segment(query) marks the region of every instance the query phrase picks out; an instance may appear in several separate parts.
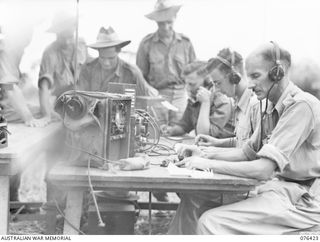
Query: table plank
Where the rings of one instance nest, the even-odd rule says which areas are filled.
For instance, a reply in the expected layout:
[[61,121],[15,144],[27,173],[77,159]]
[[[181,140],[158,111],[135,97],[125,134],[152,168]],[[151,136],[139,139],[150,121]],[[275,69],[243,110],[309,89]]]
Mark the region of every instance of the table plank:
[[[90,170],[90,177],[95,188],[107,189],[118,189],[146,191],[164,190],[169,191],[201,190],[238,191],[248,191],[253,189],[258,184],[258,180],[237,177],[219,174],[214,174],[212,178],[204,178],[182,177],[171,176],[166,168],[152,165],[150,169],[134,171],[119,171],[113,172],[92,168]],[[61,187],[69,187],[86,188],[88,187],[88,172],[86,167],[76,167],[56,166],[49,172],[49,178],[52,182]]]
[[45,127],[41,128],[34,128],[28,127],[24,124],[20,123],[8,123],[8,129],[11,134],[8,138],[8,147],[0,149],[0,159],[11,158],[18,158],[22,157],[27,153],[28,153],[32,150],[36,150],[40,149],[44,144],[43,140],[48,140],[56,134],[58,130],[60,130],[62,126],[61,123],[53,123]]
[[0,214],[0,234],[6,234],[8,233],[8,229],[9,211],[9,177],[7,176],[0,176],[0,207],[1,205]]
[[33,161],[36,156],[45,151],[50,147],[51,141],[53,141],[55,137],[61,129],[61,123],[53,123],[43,128],[31,128],[22,123],[18,124],[9,123],[8,129],[11,133],[8,138],[8,147],[0,149],[0,234],[8,234],[9,205],[9,190],[10,186],[9,179],[10,175],[16,174]]

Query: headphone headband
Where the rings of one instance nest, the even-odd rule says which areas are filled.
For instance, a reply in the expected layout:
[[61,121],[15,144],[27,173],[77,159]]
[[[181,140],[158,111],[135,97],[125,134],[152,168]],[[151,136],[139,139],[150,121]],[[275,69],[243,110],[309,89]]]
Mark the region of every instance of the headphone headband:
[[275,63],[278,65],[280,65],[281,63],[280,57],[281,58],[280,54],[280,50],[279,46],[276,42],[272,41],[269,41],[273,44],[274,48],[275,58]]
[[216,58],[221,62],[226,65],[231,69],[230,78],[229,76],[229,81],[234,84],[238,84],[239,83],[241,79],[241,75],[236,71],[234,67],[235,59],[235,52],[229,48],[230,53],[231,57],[231,62],[230,62],[226,59],[218,55],[217,56]]
[[218,55],[217,56],[216,58],[221,62],[231,68],[232,67],[230,62],[224,58]]
[[269,41],[271,42],[273,46],[272,51],[272,56],[274,56],[274,60],[275,64],[269,71],[269,78],[270,80],[278,82],[279,81],[283,78],[285,74],[281,61],[281,56],[280,49],[277,43],[273,41]]

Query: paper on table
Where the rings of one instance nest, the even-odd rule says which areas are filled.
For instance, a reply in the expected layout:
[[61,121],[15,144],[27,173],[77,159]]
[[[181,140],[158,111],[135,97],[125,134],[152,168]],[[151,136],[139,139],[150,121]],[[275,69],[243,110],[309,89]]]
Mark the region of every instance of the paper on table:
[[168,171],[171,176],[180,176],[185,177],[202,178],[212,178],[214,174],[211,172],[204,171],[192,170],[185,168],[180,168],[175,165],[171,163],[170,162],[167,168]]

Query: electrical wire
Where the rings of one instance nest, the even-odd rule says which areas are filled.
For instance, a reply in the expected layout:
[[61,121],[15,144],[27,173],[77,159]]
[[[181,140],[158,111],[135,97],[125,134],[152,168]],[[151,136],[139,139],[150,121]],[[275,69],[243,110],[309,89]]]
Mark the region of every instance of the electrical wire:
[[101,216],[101,215],[97,202],[92,183],[90,173],[91,156],[89,156],[88,161],[88,181],[90,189],[90,190],[94,203],[96,209],[99,222],[99,227],[104,227],[105,225],[105,224],[102,219]]
[[79,233],[83,235],[87,235],[84,232],[79,229],[68,220],[65,216],[63,212],[62,212],[58,203],[56,200],[57,199],[53,199],[54,202],[58,212],[64,219],[64,221],[68,223],[71,227]]
[[264,133],[263,124],[263,120],[267,112],[268,104],[269,95],[271,91],[276,83],[276,81],[274,81],[272,85],[268,91],[267,94],[266,99],[266,103],[264,112],[262,114],[262,102],[260,99],[260,118],[261,116],[260,125],[261,126],[260,129],[261,134],[260,137],[260,144],[259,151],[262,148],[263,144],[263,131]]
[[144,137],[146,138],[146,141],[142,142],[143,145],[150,145],[149,147],[145,148],[141,148],[141,144],[140,147],[135,151],[147,153],[146,152],[151,150],[159,143],[160,139],[160,128],[156,121],[147,111],[140,109],[136,109],[135,112],[135,114],[142,118],[142,119],[147,121],[150,126],[151,126],[155,137],[153,138],[153,142],[149,142],[149,141],[148,137]]
[[107,163],[120,164],[122,163],[118,161],[115,161],[109,160],[97,155],[92,153],[92,152],[87,151],[81,148],[73,146],[66,142],[65,143],[66,145],[73,149],[83,152],[87,154],[89,154],[89,155],[104,161]]

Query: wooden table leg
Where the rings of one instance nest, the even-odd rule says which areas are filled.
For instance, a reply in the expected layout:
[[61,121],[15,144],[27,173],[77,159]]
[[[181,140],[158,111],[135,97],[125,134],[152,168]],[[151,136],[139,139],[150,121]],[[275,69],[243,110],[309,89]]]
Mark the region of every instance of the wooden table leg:
[[150,191],[149,193],[149,205],[148,203],[149,207],[148,209],[149,215],[149,235],[153,234],[152,233],[152,219],[151,221],[152,217],[152,212],[151,214],[152,210],[152,206],[151,208],[152,200],[152,195]]
[[4,235],[7,234],[8,234],[9,216],[9,176],[0,176],[0,221],[0,234]]
[[66,234],[71,235],[75,235],[79,234],[80,224],[82,210],[83,196],[83,191],[68,191],[67,198],[67,202],[65,212],[65,217],[64,228],[63,233]]

